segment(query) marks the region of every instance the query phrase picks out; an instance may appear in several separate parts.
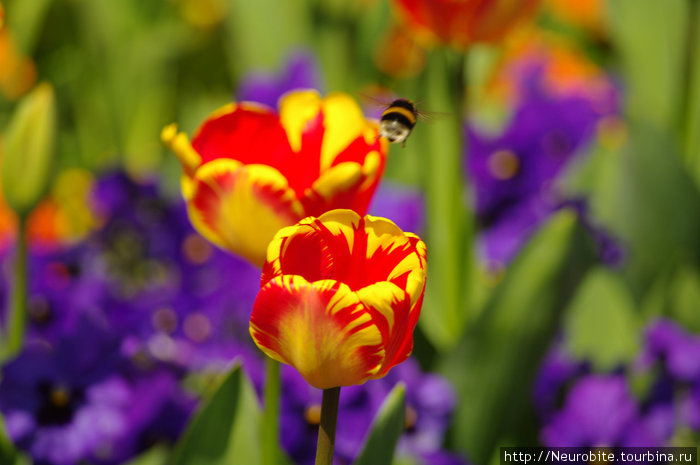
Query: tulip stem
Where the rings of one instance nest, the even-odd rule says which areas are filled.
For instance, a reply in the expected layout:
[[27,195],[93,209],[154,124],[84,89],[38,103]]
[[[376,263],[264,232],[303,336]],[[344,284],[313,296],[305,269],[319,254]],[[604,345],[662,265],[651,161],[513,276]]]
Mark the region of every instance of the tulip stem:
[[26,229],[26,217],[21,215],[18,222],[18,228],[14,261],[13,286],[6,328],[5,338],[3,350],[1,356],[1,361],[6,361],[13,357],[21,350],[24,340],[26,325],[27,303],[27,252]]
[[334,449],[340,390],[340,386],[334,388],[324,389],[323,392],[319,430],[315,465],[332,465]]
[[280,453],[279,444],[279,425],[280,391],[280,363],[270,358],[266,358],[266,376],[264,392],[264,410],[263,415],[262,436],[263,446],[261,451],[262,465],[278,465]]

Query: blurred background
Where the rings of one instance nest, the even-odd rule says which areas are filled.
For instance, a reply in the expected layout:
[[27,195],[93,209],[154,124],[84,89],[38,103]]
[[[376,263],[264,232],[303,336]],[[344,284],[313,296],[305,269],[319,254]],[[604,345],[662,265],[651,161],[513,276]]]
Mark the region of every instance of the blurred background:
[[[406,427],[393,460],[400,465],[498,463],[498,446],[696,446],[700,441],[700,13],[697,0],[394,0],[3,0],[0,12],[0,150],[4,199],[0,199],[0,364],[0,464],[169,464],[190,417],[234,359],[242,362],[252,393],[242,414],[250,421],[259,415],[258,397],[264,384],[261,355],[248,336],[248,317],[259,286],[259,269],[211,245],[191,228],[179,189],[180,164],[160,143],[160,129],[174,121],[190,135],[213,110],[232,100],[252,100],[274,107],[281,94],[298,87],[350,93],[373,119],[396,97],[412,99],[423,113],[404,147],[392,145],[383,181],[369,210],[423,236],[430,250],[428,286],[412,358],[384,378],[342,390],[335,463],[353,464],[381,402],[399,380],[407,384]],[[281,443],[291,463],[313,463],[320,396],[292,370],[283,369]],[[260,463],[253,449],[248,463]]]

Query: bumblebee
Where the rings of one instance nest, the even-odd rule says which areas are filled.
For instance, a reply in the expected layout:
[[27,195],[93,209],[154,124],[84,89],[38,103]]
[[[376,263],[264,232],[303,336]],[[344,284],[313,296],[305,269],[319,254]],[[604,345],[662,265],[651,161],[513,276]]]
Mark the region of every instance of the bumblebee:
[[405,147],[405,141],[410,134],[416,122],[419,115],[415,105],[412,101],[405,99],[395,99],[383,112],[380,119],[380,137],[385,137],[392,143],[401,143]]

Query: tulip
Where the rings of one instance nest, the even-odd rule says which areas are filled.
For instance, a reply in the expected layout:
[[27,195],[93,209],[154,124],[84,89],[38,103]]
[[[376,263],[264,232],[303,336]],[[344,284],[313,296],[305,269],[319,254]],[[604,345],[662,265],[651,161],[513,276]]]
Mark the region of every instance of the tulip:
[[381,378],[410,355],[413,345],[412,335],[420,312],[426,280],[426,246],[415,234],[405,233],[389,220],[370,216],[361,217],[351,210],[334,210],[315,218],[307,218],[278,232],[269,246],[261,280],[261,289],[254,304],[250,322],[250,332],[256,344],[269,357],[295,367],[310,385],[322,389],[361,384],[370,379]]
[[440,43],[464,49],[474,42],[492,42],[500,40],[519,20],[531,16],[540,0],[394,0],[394,4],[407,26],[415,32],[418,37],[429,43]]
[[388,142],[379,138],[378,124],[365,120],[357,103],[346,94],[334,93],[323,99],[314,91],[297,91],[286,94],[279,102],[279,113],[260,105],[249,103],[230,104],[214,112],[195,133],[192,142],[172,124],[162,132],[162,140],[178,157],[183,167],[182,188],[191,220],[199,232],[216,245],[242,256],[258,266],[263,264],[268,243],[279,229],[291,225],[308,216],[316,216],[335,208],[348,208],[364,215],[385,166]]
[[21,215],[26,215],[36,206],[48,187],[55,143],[56,123],[56,105],[53,87],[47,83],[43,83],[38,86],[20,102],[9,124],[3,141],[2,166],[2,186],[6,201],[14,211]]

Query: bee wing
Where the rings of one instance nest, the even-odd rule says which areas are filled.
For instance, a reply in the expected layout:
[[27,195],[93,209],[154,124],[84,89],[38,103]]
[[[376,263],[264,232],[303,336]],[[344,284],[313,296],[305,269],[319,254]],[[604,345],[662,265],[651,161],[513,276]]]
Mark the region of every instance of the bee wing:
[[364,93],[356,93],[357,96],[363,106],[370,107],[374,109],[384,109],[388,107],[393,101],[392,97],[388,93],[386,99],[382,97],[381,98],[377,96]]
[[444,112],[440,112],[417,109],[417,119],[421,121],[428,122],[439,120],[443,118],[450,117],[454,117],[454,113]]

